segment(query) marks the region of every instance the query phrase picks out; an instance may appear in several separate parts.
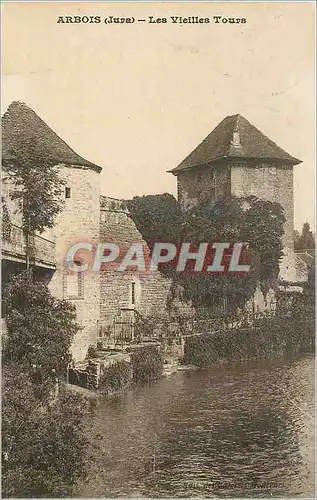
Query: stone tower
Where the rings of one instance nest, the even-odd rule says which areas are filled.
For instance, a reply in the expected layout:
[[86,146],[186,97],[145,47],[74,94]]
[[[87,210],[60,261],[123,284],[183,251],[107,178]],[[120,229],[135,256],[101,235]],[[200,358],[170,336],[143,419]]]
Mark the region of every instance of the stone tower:
[[73,344],[73,356],[75,360],[84,359],[90,344],[95,344],[97,339],[100,311],[100,280],[99,273],[90,270],[79,273],[69,272],[65,261],[67,253],[71,246],[79,242],[98,243],[100,238],[100,167],[84,159],[72,150],[31,108],[20,102],[13,102],[9,107],[3,118],[2,138],[3,142],[3,164],[10,159],[10,154],[24,141],[33,144],[54,161],[65,184],[62,195],[64,203],[63,211],[57,217],[53,228],[36,237],[40,245],[51,243],[50,247],[55,255],[50,256],[51,265],[46,275],[49,280],[49,288],[55,297],[68,300],[76,306],[77,322],[80,326],[80,330]]
[[191,207],[200,199],[207,197],[219,198],[232,195],[242,197],[251,195],[274,202],[279,202],[284,208],[286,219],[284,237],[284,245],[293,250],[294,209],[293,204],[293,168],[302,161],[293,157],[279,147],[242,116],[238,114],[224,118],[210,134],[199,144],[195,150],[170,172],[177,176],[178,198],[184,209]]
[[81,329],[77,335],[72,350],[74,360],[83,360],[90,345],[96,345],[100,315],[100,279],[99,272],[93,272],[90,265],[86,272],[76,273],[67,271],[65,260],[68,249],[78,242],[91,243],[95,246],[100,241],[100,185],[99,170],[90,166],[70,164],[59,164],[61,177],[65,180],[65,204],[62,213],[57,217],[54,231],[56,246],[56,270],[50,282],[49,287],[53,295],[70,301],[75,305],[77,314],[77,321]]

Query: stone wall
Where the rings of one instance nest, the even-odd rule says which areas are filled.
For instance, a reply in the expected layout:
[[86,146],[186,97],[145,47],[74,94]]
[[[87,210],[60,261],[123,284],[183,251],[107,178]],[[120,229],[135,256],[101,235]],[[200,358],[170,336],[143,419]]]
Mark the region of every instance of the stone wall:
[[60,173],[65,182],[65,187],[70,188],[70,197],[64,199],[65,203],[62,213],[58,215],[53,229],[56,243],[56,270],[49,285],[52,295],[67,300],[76,306],[77,320],[81,328],[74,341],[72,349],[73,356],[76,361],[84,359],[90,344],[95,344],[97,338],[100,307],[100,296],[99,273],[93,272],[90,267],[87,272],[79,273],[67,272],[65,260],[68,250],[76,243],[83,242],[98,243],[100,236],[100,180],[99,173],[91,169],[84,167],[59,165]]
[[[164,314],[166,302],[170,292],[171,282],[163,277],[159,272],[140,271],[135,268],[121,272],[111,266],[107,265],[102,270],[100,276],[100,327],[106,327],[111,325],[115,317],[119,315],[122,308],[129,308],[134,309],[144,316]],[[149,249],[141,234],[137,229],[127,210],[124,205],[124,201],[106,197],[101,197],[100,232],[100,238],[102,243],[114,243],[120,246],[120,255],[124,255],[132,243],[139,243],[143,246],[145,256],[149,258]]]
[[286,219],[285,228],[285,233],[283,239],[284,245],[293,249],[294,210],[293,189],[293,167],[278,167],[274,164],[270,165],[263,164],[256,167],[250,167],[235,165],[231,167],[231,186],[232,194],[240,197],[253,195],[272,202],[278,202],[284,207]]
[[230,170],[228,166],[223,165],[213,167],[200,167],[202,168],[181,172],[179,173],[177,178],[178,194],[178,200],[183,208],[186,209],[193,207],[198,200],[207,197],[215,196],[215,199],[230,195]]
[[[232,163],[231,166],[227,165],[217,165],[213,168],[209,167],[203,167],[179,173],[177,178],[178,188],[178,198],[183,208],[188,209],[195,205],[199,199],[214,195],[216,199],[224,196],[230,194],[240,197],[253,195],[265,200],[281,203],[285,211],[286,221],[285,226],[284,245],[293,249],[294,210],[293,187],[293,167],[278,165],[272,163],[271,165],[258,163],[248,166]],[[215,180],[213,180],[213,171],[215,174]]]

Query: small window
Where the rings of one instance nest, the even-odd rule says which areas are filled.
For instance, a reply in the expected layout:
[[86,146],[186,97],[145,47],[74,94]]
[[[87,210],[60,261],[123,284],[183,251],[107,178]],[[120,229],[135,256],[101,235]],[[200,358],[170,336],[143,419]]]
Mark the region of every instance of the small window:
[[132,282],[131,287],[131,304],[134,305],[135,305],[135,284],[136,286],[135,282]]
[[[84,272],[76,272],[65,269],[64,280],[64,298],[73,299],[84,299]],[[75,264],[80,266],[81,262],[77,261],[76,260]]]
[[71,196],[71,189],[68,187],[66,187],[65,190],[65,196],[66,198],[70,198]]

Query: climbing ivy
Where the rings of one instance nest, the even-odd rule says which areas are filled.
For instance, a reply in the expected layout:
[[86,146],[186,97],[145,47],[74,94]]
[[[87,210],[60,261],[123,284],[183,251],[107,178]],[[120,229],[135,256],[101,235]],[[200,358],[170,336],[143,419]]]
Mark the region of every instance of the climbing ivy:
[[11,234],[11,230],[12,224],[10,218],[8,209],[5,201],[3,197],[2,199],[2,234],[3,238],[7,241],[10,240]]
[[232,244],[236,242],[247,242],[249,246],[249,260],[251,267],[251,271],[248,275],[236,276],[225,274],[217,274],[176,272],[174,267],[167,265],[162,265],[158,268],[163,274],[171,277],[173,281],[175,291],[182,287],[184,299],[192,302],[194,307],[207,307],[211,304],[220,305],[226,298],[228,309],[233,311],[242,306],[253,296],[258,282],[265,288],[277,278],[279,270],[279,262],[282,255],[282,246],[283,225],[286,219],[281,205],[253,197],[239,198],[235,197],[225,198],[215,201],[208,199],[203,199],[192,209],[182,212],[181,207],[174,197],[168,194],[151,196],[135,197],[129,204],[130,214],[151,249],[155,242],[167,242],[178,244],[185,242],[190,243],[194,247],[203,242],[227,242]]
[[182,213],[180,205],[177,201],[171,194],[166,193],[159,195],[150,195],[139,197],[135,197],[128,202],[128,209],[134,222],[151,249],[156,242],[169,242],[178,243],[181,241],[182,219]]

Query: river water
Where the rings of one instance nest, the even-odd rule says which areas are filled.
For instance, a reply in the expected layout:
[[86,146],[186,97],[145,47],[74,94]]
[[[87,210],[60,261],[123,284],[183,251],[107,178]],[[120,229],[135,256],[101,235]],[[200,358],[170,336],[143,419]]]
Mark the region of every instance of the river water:
[[148,497],[276,497],[280,496],[314,498],[314,359],[307,358],[295,361],[262,362],[214,368],[204,371],[178,372],[149,386],[134,388],[122,396],[103,401],[97,408],[93,430],[95,438],[94,462],[89,481],[80,488],[80,497],[117,497],[121,496]]

